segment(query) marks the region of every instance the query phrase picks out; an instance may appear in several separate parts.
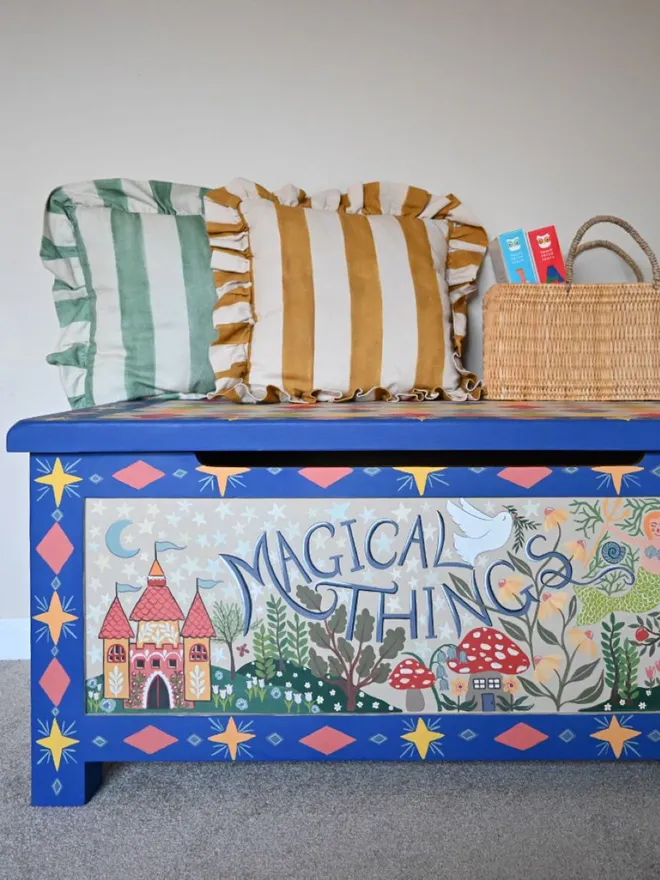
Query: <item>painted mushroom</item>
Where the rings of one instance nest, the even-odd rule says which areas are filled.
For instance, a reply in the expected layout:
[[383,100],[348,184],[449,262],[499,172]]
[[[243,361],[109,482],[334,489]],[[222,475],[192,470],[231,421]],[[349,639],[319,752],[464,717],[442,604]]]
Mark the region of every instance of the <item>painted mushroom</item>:
[[496,706],[495,696],[502,694],[502,675],[517,675],[527,670],[530,665],[530,660],[521,647],[504,633],[492,627],[477,627],[469,632],[458,646],[458,657],[447,662],[449,669],[458,674],[467,674],[471,677],[468,697],[481,698],[481,711],[494,711]]
[[422,712],[426,703],[422,690],[432,687],[436,677],[429,668],[413,657],[407,657],[396,666],[389,678],[389,683],[395,690],[406,690],[405,708],[408,712]]

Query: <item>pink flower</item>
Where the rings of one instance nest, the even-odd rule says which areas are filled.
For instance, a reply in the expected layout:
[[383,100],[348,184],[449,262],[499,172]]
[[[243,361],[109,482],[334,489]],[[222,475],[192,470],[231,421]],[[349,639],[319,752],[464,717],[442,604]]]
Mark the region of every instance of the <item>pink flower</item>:
[[660,658],[657,662],[656,660],[656,667],[660,672]]
[[654,679],[655,677],[655,673],[656,669],[655,665],[651,665],[653,666],[646,667],[645,671],[648,679]]

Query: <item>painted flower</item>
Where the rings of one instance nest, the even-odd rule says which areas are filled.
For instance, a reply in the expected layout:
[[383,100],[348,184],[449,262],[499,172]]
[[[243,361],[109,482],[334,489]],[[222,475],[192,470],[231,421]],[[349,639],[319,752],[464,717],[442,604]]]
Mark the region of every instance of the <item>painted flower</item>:
[[227,694],[227,689],[225,688],[223,688],[219,690],[219,694],[222,700],[223,699],[224,700],[226,698]]
[[258,682],[259,687],[261,688],[265,687],[265,679],[259,679]]
[[256,684],[251,678],[246,679],[246,684],[248,691],[252,690],[253,688]]
[[544,510],[545,519],[544,520],[544,529],[547,531],[559,526],[564,523],[569,519],[569,514],[568,510],[562,508],[558,509],[550,507],[546,507]]
[[335,689],[331,689],[329,692],[330,695],[333,696],[336,694],[336,690]]
[[581,563],[586,563],[588,560],[588,552],[586,542],[582,539],[574,541],[569,541],[565,543],[567,550],[574,560]]
[[457,696],[461,696],[468,692],[469,686],[469,682],[465,679],[460,678],[453,681],[452,686],[452,690]]
[[498,587],[500,591],[500,596],[502,599],[509,600],[516,598],[525,586],[525,581],[520,575],[513,575],[506,578],[503,578],[498,581]]
[[214,677],[216,681],[220,681],[223,679],[224,675],[222,671],[218,670],[214,673]]
[[539,619],[544,620],[558,612],[562,612],[568,603],[569,597],[567,593],[563,592],[555,592],[545,591],[542,595],[539,610]]
[[656,673],[656,669],[655,665],[651,665],[651,666],[646,667],[645,672],[648,679],[654,679]]
[[304,696],[305,701],[309,703],[310,702],[313,700],[313,694],[309,693],[305,693]]
[[88,687],[91,691],[96,689],[97,682],[97,678],[93,678],[88,681]]
[[503,688],[505,692],[512,694],[519,690],[520,686],[518,681],[516,677],[511,677],[505,679],[503,683]]
[[297,676],[298,678],[298,673],[296,672],[295,671],[292,675],[292,677],[296,678]]
[[652,690],[648,689],[645,692],[646,696],[651,696],[652,694]]
[[363,705],[363,701],[358,701],[356,704],[358,708],[362,708],[364,704]]
[[568,631],[567,636],[570,643],[581,652],[592,658],[598,656],[598,645],[593,641],[594,634],[592,630],[583,631],[578,628],[573,628]]
[[319,695],[318,697],[317,695],[316,701],[319,705],[323,704],[324,701],[324,697]]
[[285,701],[290,702],[293,700],[293,694],[292,690],[285,690],[285,695],[284,693]]
[[562,661],[561,656],[555,655],[547,655],[542,657],[538,656],[534,658],[535,662],[535,667],[534,674],[537,681],[543,683],[549,681],[555,672],[561,667]]
[[372,708],[374,709],[378,709],[380,704],[378,701],[374,701],[372,704]]
[[247,700],[243,698],[238,698],[235,705],[238,710],[243,711],[247,709],[249,704]]
[[228,695],[231,695],[233,692],[233,685],[229,683],[226,686],[226,691]]
[[341,711],[341,703],[338,702],[334,704],[334,711],[337,712]]
[[624,699],[620,699],[619,702],[620,705],[623,706],[626,704],[626,700]]
[[276,676],[279,677],[283,677],[283,672],[281,671],[277,671]]
[[660,670],[660,659],[656,661],[656,667],[659,672]]
[[299,705],[300,704],[302,703],[302,694],[297,692],[293,694],[295,704]]
[[213,684],[212,687],[212,691],[214,695],[218,695],[220,691],[220,686],[216,684]]
[[315,704],[313,704],[311,708],[311,712],[315,714],[319,713],[321,711],[319,706]]
[[640,702],[639,704],[639,708],[642,710],[646,709],[646,702]]
[[289,681],[290,682],[286,682],[285,685],[286,688],[290,688],[292,687],[292,683]]
[[115,710],[116,706],[116,701],[113,699],[103,699],[100,704],[101,710],[106,713],[111,713]]
[[274,699],[280,699],[281,697],[281,691],[279,688],[275,687],[271,689],[271,697]]
[[310,682],[305,682],[304,687],[306,689],[312,688]]
[[609,702],[604,705],[604,710],[607,711],[611,711],[612,708],[611,703],[610,704]]
[[625,546],[615,541],[606,541],[601,548],[601,556],[607,563],[614,564],[620,563],[624,558],[626,553]]

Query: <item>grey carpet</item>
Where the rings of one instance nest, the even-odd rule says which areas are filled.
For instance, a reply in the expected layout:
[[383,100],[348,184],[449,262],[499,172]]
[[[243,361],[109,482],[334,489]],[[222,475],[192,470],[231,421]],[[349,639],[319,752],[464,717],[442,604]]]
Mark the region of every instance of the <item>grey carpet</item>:
[[29,807],[28,664],[0,662],[0,878],[10,880],[93,880],[262,880],[344,880],[565,880],[643,880],[660,876],[660,764],[381,764],[139,764],[111,766],[104,786],[86,808],[40,809]]

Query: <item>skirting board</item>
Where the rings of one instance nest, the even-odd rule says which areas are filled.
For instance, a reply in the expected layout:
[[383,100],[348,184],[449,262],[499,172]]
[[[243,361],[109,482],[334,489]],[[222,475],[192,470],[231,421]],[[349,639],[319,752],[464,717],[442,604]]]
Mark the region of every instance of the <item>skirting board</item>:
[[10,618],[8,619],[0,619],[0,660],[27,660],[30,656],[30,623],[29,618]]

